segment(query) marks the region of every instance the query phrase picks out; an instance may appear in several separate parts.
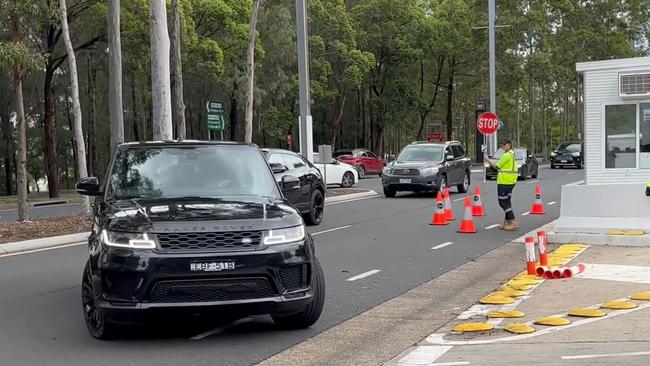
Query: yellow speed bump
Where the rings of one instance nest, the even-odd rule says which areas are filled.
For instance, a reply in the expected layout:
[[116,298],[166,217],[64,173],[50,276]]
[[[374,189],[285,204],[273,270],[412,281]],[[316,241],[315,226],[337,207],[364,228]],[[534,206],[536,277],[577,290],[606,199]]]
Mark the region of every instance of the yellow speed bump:
[[531,289],[534,287],[531,285],[507,285],[503,287],[499,290],[505,290],[512,289],[518,291],[526,291]]
[[625,231],[623,230],[608,230],[607,233],[607,235],[624,235],[625,233]]
[[550,317],[545,317],[539,318],[534,321],[534,324],[552,326],[561,326],[571,324],[571,321],[565,318],[554,316],[548,316]]
[[515,280],[508,281],[506,284],[509,286],[513,286],[530,285],[536,285],[538,284],[543,280],[539,279],[523,279],[519,280],[515,279]]
[[538,280],[539,278],[535,275],[521,274],[513,279],[514,281],[525,280]]
[[472,332],[489,331],[494,329],[494,325],[487,323],[463,323],[457,325],[452,328],[453,331],[458,332]]
[[641,236],[646,234],[644,230],[628,230],[623,234],[626,236]]
[[635,300],[650,300],[650,291],[645,291],[647,292],[642,292],[636,293],[630,296],[630,299]]
[[505,289],[503,290],[497,291],[492,294],[492,296],[497,296],[514,297],[518,297],[526,295],[526,291],[520,291],[512,289]]
[[635,308],[638,306],[633,302],[629,301],[625,301],[615,300],[616,301],[611,301],[603,304],[602,303],[601,308],[618,310],[625,309],[630,309]]
[[525,334],[535,332],[535,329],[531,326],[525,324],[517,323],[510,323],[505,326],[505,330],[506,330],[512,333],[519,334]]
[[514,302],[513,298],[502,296],[490,295],[482,298],[478,301],[482,304],[490,304],[495,305],[510,304]]
[[602,317],[606,315],[602,310],[594,309],[584,309],[580,308],[578,309],[574,309],[569,312],[568,315],[572,316],[581,317]]
[[561,248],[581,248],[581,249],[586,247],[586,245],[584,244],[565,244],[560,247]]
[[487,313],[488,318],[519,318],[524,316],[525,314],[521,311],[516,310],[512,310],[510,311],[491,311]]

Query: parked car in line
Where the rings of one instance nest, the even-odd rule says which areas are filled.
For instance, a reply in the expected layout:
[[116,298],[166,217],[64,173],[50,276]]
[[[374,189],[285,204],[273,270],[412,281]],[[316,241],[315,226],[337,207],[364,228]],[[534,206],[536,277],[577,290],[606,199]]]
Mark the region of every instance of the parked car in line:
[[282,192],[290,194],[299,190],[300,180],[285,174],[279,187],[264,157],[256,145],[218,142],[177,141],[170,142],[125,143],[117,146],[109,168],[107,181],[102,183],[95,177],[84,178],[75,186],[79,194],[96,197],[93,213],[93,223],[88,242],[89,255],[82,277],[82,308],[87,327],[93,338],[104,339],[120,337],[126,324],[141,323],[152,313],[177,316],[183,314],[235,313],[249,315],[270,313],[278,327],[304,328],[316,323],[321,313],[325,297],[324,276],[315,255],[313,238],[307,233],[299,212],[287,203]]
[[334,152],[333,156],[336,160],[354,166],[357,170],[359,178],[364,178],[366,174],[377,174],[381,175],[385,164],[384,160],[369,150],[365,149],[353,149],[349,150],[339,150]]
[[[537,158],[526,148],[515,148],[514,151],[516,161],[516,165],[519,175],[519,179],[526,180],[530,177],[534,179],[538,177],[539,168]],[[486,179],[496,179],[498,172],[494,168],[486,167]],[[490,156],[491,159],[496,160],[500,159],[504,152],[502,149],[498,149],[494,155]]]
[[324,184],[322,174],[319,169],[302,156],[289,150],[279,149],[262,149],[273,172],[279,185],[281,185],[286,176],[298,178],[300,185],[292,190],[284,193],[286,199],[300,212],[304,215],[305,222],[309,225],[319,225],[322,221],[324,210]]
[[582,169],[583,165],[582,146],[580,143],[574,142],[562,142],[550,155],[551,169],[555,169],[557,167],[563,167],[567,166],[574,167],[578,169]]
[[386,197],[395,197],[396,193],[401,191],[424,192],[436,192],[451,186],[456,186],[458,191],[464,193],[468,191],[471,181],[471,160],[466,154],[460,143],[455,141],[443,143],[416,142],[404,147],[396,158],[384,168],[382,176],[383,191]]
[[321,163],[318,153],[314,153],[314,165],[320,170],[323,175],[327,185],[338,185],[343,188],[347,188],[351,187],[359,181],[357,170],[352,166],[348,164],[337,161],[339,160],[332,159],[329,163],[325,164]]

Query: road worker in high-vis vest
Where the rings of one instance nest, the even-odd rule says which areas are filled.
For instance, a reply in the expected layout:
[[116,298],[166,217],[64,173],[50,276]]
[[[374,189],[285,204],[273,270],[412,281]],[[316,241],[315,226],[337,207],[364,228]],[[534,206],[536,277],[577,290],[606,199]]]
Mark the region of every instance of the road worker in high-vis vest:
[[511,140],[506,139],[501,143],[501,148],[504,152],[497,163],[486,156],[485,159],[490,166],[498,171],[497,180],[497,187],[498,203],[505,213],[505,220],[503,225],[499,225],[499,229],[507,231],[515,231],[519,229],[519,225],[515,219],[511,201],[513,191],[518,179],[518,170]]
[[645,190],[646,196],[650,196],[650,182],[648,182],[646,186],[646,192]]

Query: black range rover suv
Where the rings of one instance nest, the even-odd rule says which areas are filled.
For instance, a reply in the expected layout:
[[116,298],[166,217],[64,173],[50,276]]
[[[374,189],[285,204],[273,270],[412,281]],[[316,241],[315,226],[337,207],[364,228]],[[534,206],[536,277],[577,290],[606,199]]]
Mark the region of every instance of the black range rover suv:
[[84,178],[77,185],[77,192],[96,197],[92,230],[89,239],[89,257],[82,278],[82,304],[87,327],[93,337],[104,339],[118,336],[121,325],[141,322],[148,312],[169,311],[188,311],[192,313],[231,312],[244,315],[270,314],[279,326],[287,328],[305,328],[315,323],[321,314],[325,295],[324,276],[315,255],[312,237],[306,233],[301,215],[284,200],[282,190],[291,191],[300,183],[296,177],[284,176],[279,187],[262,153],[255,145],[190,141],[175,142],[126,143],[118,146],[109,168],[107,181],[100,185],[97,178]]

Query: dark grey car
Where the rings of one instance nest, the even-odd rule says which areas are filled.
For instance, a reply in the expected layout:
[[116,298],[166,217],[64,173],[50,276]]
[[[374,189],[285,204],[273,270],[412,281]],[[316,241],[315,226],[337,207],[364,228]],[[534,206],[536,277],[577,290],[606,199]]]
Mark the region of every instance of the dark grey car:
[[457,186],[458,192],[465,193],[469,189],[471,173],[471,160],[466,155],[464,150],[459,142],[449,142],[441,144],[416,142],[405,147],[395,159],[384,168],[382,179],[383,190],[386,197],[394,197],[398,191],[425,192],[437,192],[448,186]]

